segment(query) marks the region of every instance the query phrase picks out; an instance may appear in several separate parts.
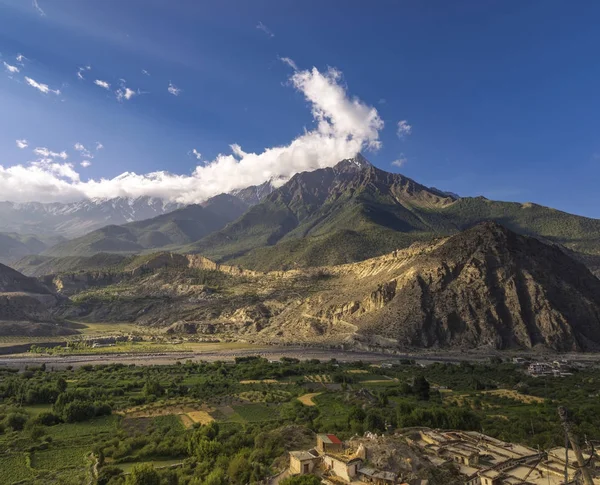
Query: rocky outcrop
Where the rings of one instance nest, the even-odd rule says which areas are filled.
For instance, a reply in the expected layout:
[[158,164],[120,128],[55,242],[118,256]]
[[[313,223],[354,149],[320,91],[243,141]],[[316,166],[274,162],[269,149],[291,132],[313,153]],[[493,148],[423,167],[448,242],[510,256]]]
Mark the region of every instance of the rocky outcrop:
[[62,333],[52,325],[56,321],[51,311],[62,299],[57,296],[46,286],[36,279],[27,277],[7,266],[0,265],[0,335],[33,335],[46,334],[57,335],[69,333]]
[[600,348],[600,281],[582,264],[569,257],[558,247],[547,245],[533,238],[518,235],[494,223],[484,223],[458,235],[434,243],[428,247],[416,247],[364,262],[328,269],[337,276],[335,288],[303,302],[299,307],[282,312],[265,332],[265,336],[290,339],[294,336],[310,341],[342,341],[355,340],[399,347],[516,348],[532,348],[539,346],[565,351],[595,350]]
[[144,257],[117,275],[96,273],[61,276],[62,291],[81,285],[88,290],[60,315],[100,321],[130,321],[145,325],[168,327],[171,333],[191,333],[276,343],[307,343],[356,345],[365,348],[472,348],[485,347],[497,349],[541,347],[564,351],[600,350],[600,281],[580,262],[573,259],[560,247],[517,234],[495,223],[484,223],[457,235],[428,243],[419,243],[386,255],[357,263],[303,270],[262,273],[217,263],[198,255],[177,255],[166,253]]

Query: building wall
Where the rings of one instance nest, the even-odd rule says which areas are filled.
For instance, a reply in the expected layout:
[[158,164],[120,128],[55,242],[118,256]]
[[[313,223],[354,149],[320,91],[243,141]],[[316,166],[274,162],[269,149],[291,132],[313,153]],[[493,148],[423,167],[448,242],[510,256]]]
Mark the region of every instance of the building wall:
[[318,436],[317,443],[317,449],[323,453],[339,453],[343,451],[343,445],[340,443],[326,443],[319,437]]
[[[302,461],[296,458],[297,457],[290,456],[290,465],[289,467],[291,474],[295,475],[298,474],[308,474],[312,473],[315,467],[315,460],[306,460]],[[308,471],[305,471],[305,465],[308,465]]]
[[356,477],[360,462],[357,461],[350,464],[348,464],[329,456],[324,456],[324,462],[327,468],[331,469],[335,475],[346,480],[347,481],[351,481],[352,477]]

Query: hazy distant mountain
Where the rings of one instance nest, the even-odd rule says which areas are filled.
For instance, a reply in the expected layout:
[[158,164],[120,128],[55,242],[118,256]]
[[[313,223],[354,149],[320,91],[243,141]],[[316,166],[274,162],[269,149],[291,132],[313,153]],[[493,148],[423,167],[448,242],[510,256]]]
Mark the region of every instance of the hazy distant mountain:
[[0,202],[0,232],[13,232],[21,234],[28,234],[61,236],[67,238],[77,237],[104,226],[114,224],[122,224],[146,219],[169,212],[182,207],[182,204],[167,202],[158,198],[144,196],[136,198],[121,197],[110,199],[94,199],[68,203],[48,203],[30,202],[24,203]]
[[66,239],[60,236],[48,236],[22,235],[15,233],[0,233],[0,263],[9,264],[25,256],[33,254],[37,254],[48,248],[66,240]]
[[[238,218],[248,209],[248,205],[233,195],[221,194],[210,199],[200,205],[193,204],[156,217],[123,225],[110,225],[69,241],[64,242],[44,251],[42,255],[56,257],[85,256],[91,256],[97,253],[133,253],[170,246],[188,244],[224,227],[228,223]],[[21,265],[26,272],[28,268]]]

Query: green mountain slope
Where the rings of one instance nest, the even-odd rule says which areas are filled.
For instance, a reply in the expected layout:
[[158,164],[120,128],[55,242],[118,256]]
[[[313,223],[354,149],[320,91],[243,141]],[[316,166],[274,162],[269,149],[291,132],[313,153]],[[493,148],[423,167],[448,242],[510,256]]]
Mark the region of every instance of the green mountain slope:
[[241,218],[207,237],[184,247],[185,251],[200,253],[210,258],[262,270],[282,269],[300,266],[330,265],[362,260],[408,246],[414,242],[453,234],[484,221],[496,221],[517,232],[542,238],[549,242],[559,243],[583,255],[600,255],[600,221],[573,215],[538,205],[490,201],[482,197],[460,198],[419,184],[399,174],[393,174],[377,169],[359,156],[355,159],[344,161],[334,167],[298,174],[244,214]]
[[15,233],[0,233],[0,263],[9,264],[27,255],[37,254],[54,245],[66,240],[65,238],[60,237],[29,235],[23,235]]
[[98,253],[92,256],[78,256],[56,257],[37,255],[26,256],[10,266],[27,276],[39,277],[53,274],[86,271],[96,271],[105,270],[116,266],[121,265],[130,260],[132,256],[110,253]]
[[[80,237],[55,246],[43,252],[43,256],[58,257],[91,256],[98,253],[136,253],[146,250],[190,243],[224,227],[227,223],[239,217],[248,208],[244,202],[233,196],[223,194],[210,199],[201,205],[192,205],[149,219],[118,226],[113,225],[102,228]],[[25,272],[29,271],[26,267],[20,266]]]

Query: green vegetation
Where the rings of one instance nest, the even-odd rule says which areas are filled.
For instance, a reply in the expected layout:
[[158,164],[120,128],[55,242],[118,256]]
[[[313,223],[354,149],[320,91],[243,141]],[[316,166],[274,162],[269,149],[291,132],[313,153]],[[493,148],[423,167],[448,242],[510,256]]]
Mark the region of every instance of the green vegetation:
[[550,241],[560,243],[577,252],[586,255],[600,255],[600,221],[565,213],[539,205],[489,201],[483,197],[457,199],[441,198],[436,192],[398,175],[387,174],[376,169],[347,178],[333,175],[332,168],[301,174],[274,193],[266,200],[252,208],[238,220],[223,229],[185,247],[185,251],[197,252],[219,261],[228,261],[249,268],[261,270],[289,269],[298,266],[317,266],[338,264],[362,260],[406,247],[415,242],[451,235],[484,221],[495,221],[519,233],[537,236]]
[[130,223],[120,226],[107,226],[79,237],[55,246],[45,251],[45,255],[60,258],[78,256],[91,256],[97,253],[119,253],[123,254],[134,253],[153,248],[163,248],[174,245],[183,245],[197,240],[221,228],[226,224],[240,216],[248,206],[234,197],[222,194],[207,201],[202,205],[190,205],[174,211],[149,219]]
[[[598,390],[600,371],[591,368],[561,379],[534,379],[512,364],[497,362],[486,364],[434,364],[424,368],[407,361],[387,369],[358,362],[346,364],[288,359],[273,364],[262,358],[246,357],[231,363],[188,362],[166,366],[87,365],[77,369],[54,371],[42,366],[19,372],[4,368],[0,372],[0,470],[5,484],[33,485],[38,483],[75,485],[89,482],[97,472],[97,484],[111,485],[146,483],[186,485],[225,484],[242,485],[259,481],[280,471],[287,462],[287,451],[313,446],[315,432],[335,433],[343,439],[368,431],[387,434],[402,427],[423,426],[481,431],[493,436],[546,449],[563,444],[563,437],[555,408],[564,404],[573,414],[576,432],[592,440],[600,437]],[[317,385],[312,407],[296,398],[313,392]],[[289,484],[311,484],[311,478],[287,480]]]

